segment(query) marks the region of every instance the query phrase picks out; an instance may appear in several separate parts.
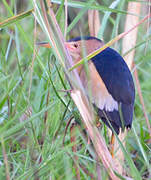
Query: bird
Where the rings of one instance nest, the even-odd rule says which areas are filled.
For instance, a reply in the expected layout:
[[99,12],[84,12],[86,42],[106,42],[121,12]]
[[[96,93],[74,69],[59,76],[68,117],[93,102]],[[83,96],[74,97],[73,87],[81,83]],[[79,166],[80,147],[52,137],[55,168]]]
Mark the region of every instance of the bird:
[[[88,65],[89,77],[87,77],[87,73],[85,71],[84,65],[77,66],[77,71],[88,96],[89,95],[88,90],[90,85],[92,95],[91,100],[98,115],[101,120],[111,129],[114,135],[114,130],[118,134],[126,128],[126,129],[130,129],[132,125],[133,115],[134,110],[135,92],[135,88],[133,79],[130,71],[125,61],[121,55],[115,50],[112,48],[108,47],[88,61]],[[82,59],[84,53],[89,54],[100,48],[104,45],[103,41],[95,37],[89,36],[80,36],[71,39],[66,42],[65,41],[65,45],[73,59],[73,61],[75,64]],[[49,48],[52,47],[47,43],[39,43],[41,46]]]

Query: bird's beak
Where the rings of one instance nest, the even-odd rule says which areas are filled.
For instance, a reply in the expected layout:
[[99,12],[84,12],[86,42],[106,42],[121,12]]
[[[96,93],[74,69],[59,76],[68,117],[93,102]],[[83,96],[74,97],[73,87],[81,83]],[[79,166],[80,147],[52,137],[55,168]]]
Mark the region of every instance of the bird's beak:
[[[49,43],[45,42],[40,42],[38,43],[37,44],[37,45],[43,47],[47,48],[51,48],[51,45]],[[65,42],[65,44],[66,48],[70,51],[73,51],[74,49],[72,45],[68,42]]]
[[51,48],[50,44],[46,42],[41,42],[37,43],[37,45],[43,47],[47,48]]

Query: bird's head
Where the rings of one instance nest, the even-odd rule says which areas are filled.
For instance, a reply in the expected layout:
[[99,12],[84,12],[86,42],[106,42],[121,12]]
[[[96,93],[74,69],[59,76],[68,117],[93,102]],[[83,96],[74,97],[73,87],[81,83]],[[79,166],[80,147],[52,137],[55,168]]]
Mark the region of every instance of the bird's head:
[[[68,40],[70,41],[65,42],[65,45],[67,49],[68,49],[70,54],[73,58],[74,61],[76,62],[80,60],[83,56],[82,54],[86,54],[87,55],[91,53],[104,45],[103,41],[101,41],[101,40],[94,37],[89,36],[86,36],[82,37],[78,37]],[[38,43],[38,45],[48,48],[52,48],[51,47],[48,43]]]
[[91,53],[104,45],[103,41],[100,40],[94,37],[85,36],[83,37],[77,37],[73,39],[71,39],[65,44],[70,53],[74,60],[80,60],[83,56],[84,55],[82,54],[87,55]]

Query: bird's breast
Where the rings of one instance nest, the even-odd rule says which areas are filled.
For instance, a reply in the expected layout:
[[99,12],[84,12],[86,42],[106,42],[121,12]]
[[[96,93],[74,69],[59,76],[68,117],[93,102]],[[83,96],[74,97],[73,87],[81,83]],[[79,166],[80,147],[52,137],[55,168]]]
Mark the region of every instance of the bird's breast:
[[108,91],[102,79],[98,73],[93,63],[90,60],[88,67],[89,65],[89,70],[88,77],[87,77],[84,69],[82,67],[80,73],[80,78],[86,90],[88,95],[92,95],[92,103],[94,103],[99,109],[109,111],[118,110],[118,104],[111,95]]

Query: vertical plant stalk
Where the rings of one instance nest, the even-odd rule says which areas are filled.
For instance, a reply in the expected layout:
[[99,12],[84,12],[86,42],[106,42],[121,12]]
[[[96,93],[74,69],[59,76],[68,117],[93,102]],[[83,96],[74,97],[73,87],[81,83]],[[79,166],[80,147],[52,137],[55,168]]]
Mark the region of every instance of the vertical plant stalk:
[[9,166],[8,161],[8,160],[5,148],[4,140],[2,139],[1,138],[1,142],[3,155],[5,167],[6,176],[6,180],[10,180]]
[[68,21],[68,9],[67,0],[65,0],[65,23],[64,36],[65,40],[66,38],[67,31]]
[[8,112],[8,116],[9,118],[10,114],[11,108],[10,110],[11,106],[10,97],[8,96],[7,100]]
[[[123,46],[122,50],[122,54],[123,54],[129,50],[131,48],[135,47],[137,38],[138,28],[137,26],[133,31],[131,31],[128,35],[123,38],[123,42],[122,46]],[[136,24],[139,22],[139,18],[138,16],[134,16],[127,14],[126,18],[125,27],[124,31],[128,31],[130,29]],[[142,3],[136,2],[130,2],[128,3],[128,7],[127,11],[138,15],[140,14],[141,4]],[[125,58],[124,58],[130,70],[132,67],[133,61],[135,54],[135,49],[132,50],[132,51],[125,56]]]
[[[32,62],[30,70],[30,79],[29,83],[28,96],[28,102],[30,105],[30,98],[32,83],[32,79],[33,71],[34,63],[36,56],[36,47],[35,49],[36,39],[37,31],[36,24],[36,22],[37,24],[36,19],[34,19],[34,44],[33,55]],[[35,8],[34,9],[35,11]]]
[[[124,164],[124,159],[125,161],[124,155],[122,149],[121,149],[119,144],[117,138],[115,138],[114,147],[114,157],[115,163],[117,168],[121,174],[125,174],[126,172],[123,166]],[[120,141],[121,141],[124,147],[125,147],[125,138],[127,135],[127,130],[123,131],[125,132],[120,132],[118,136]]]
[[[48,114],[48,110],[47,110],[44,115],[44,122],[46,127],[45,128],[46,131],[47,124]],[[46,106],[48,106],[49,102],[49,100],[50,94],[48,89],[48,92],[46,100]]]
[[[147,115],[147,114],[144,101],[141,89],[140,82],[139,81],[137,69],[135,69],[134,74],[135,79],[138,93],[142,107],[142,108],[146,122],[149,132],[150,137],[150,141],[149,141],[151,144],[151,127],[148,116]],[[134,62],[134,66],[135,68],[135,64]]]
[[[44,129],[42,133],[42,137],[39,143],[40,143],[41,147],[42,149],[43,147],[43,145],[46,135],[48,131],[48,127],[50,126],[47,125],[48,115],[48,110],[46,110],[44,114]],[[50,94],[48,89],[47,97],[46,98],[46,108],[49,104]],[[42,155],[40,159],[42,162]]]
[[90,34],[92,36],[97,37],[97,35],[101,25],[100,26],[99,12],[96,10],[88,10],[88,22]]
[[76,125],[77,124],[73,123],[70,128],[70,140],[72,144],[73,142],[72,151],[74,154],[75,152],[74,159],[74,165],[76,173],[76,176],[77,180],[80,180],[80,173],[78,160],[78,156],[76,155],[77,151],[77,143],[76,145],[77,141],[76,143],[77,130]]

